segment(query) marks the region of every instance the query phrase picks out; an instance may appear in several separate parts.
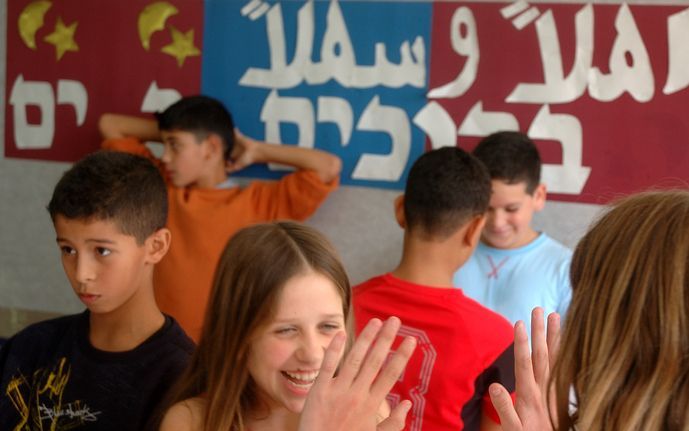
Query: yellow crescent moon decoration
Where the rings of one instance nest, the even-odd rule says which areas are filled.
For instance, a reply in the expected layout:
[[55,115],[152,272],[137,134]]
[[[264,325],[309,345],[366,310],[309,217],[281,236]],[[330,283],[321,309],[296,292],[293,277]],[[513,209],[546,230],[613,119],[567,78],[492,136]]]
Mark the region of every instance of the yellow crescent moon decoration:
[[150,4],[143,9],[138,18],[138,31],[143,48],[147,51],[150,49],[150,41],[152,34],[157,31],[164,30],[166,21],[169,17],[178,13],[178,9],[170,3],[163,1],[158,1]]
[[44,25],[44,16],[53,4],[49,1],[45,0],[38,0],[27,5],[20,14],[18,20],[18,29],[21,38],[28,47],[33,50],[37,49],[35,38],[35,34]]

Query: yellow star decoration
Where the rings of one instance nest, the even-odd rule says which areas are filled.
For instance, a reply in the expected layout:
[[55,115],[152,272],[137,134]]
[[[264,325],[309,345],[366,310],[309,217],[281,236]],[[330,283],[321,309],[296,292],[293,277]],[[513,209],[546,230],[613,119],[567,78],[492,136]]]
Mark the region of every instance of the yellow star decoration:
[[194,44],[194,30],[192,29],[185,33],[181,32],[173,26],[170,26],[170,29],[173,42],[170,44],[163,47],[161,51],[176,58],[180,68],[182,67],[187,57],[194,56],[199,56],[201,52]]
[[74,39],[74,35],[78,24],[76,21],[68,26],[67,27],[59,16],[56,23],[54,32],[46,36],[43,40],[55,46],[57,59],[59,61],[67,51],[79,52],[79,48]]

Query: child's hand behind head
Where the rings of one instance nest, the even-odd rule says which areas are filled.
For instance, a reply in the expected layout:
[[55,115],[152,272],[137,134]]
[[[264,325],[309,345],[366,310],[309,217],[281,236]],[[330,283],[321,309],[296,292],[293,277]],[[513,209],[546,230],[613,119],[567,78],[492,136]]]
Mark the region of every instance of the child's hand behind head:
[[259,146],[258,142],[244,135],[236,128],[234,130],[235,140],[233,149],[229,160],[226,161],[226,173],[231,173],[236,172],[244,168],[249,166],[257,161],[257,151]]

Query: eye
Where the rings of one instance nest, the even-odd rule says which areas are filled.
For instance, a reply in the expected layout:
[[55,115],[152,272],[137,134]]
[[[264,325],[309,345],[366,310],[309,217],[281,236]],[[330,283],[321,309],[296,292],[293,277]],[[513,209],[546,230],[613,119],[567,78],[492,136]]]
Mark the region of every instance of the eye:
[[76,254],[76,250],[71,247],[67,246],[60,246],[61,253],[64,255],[74,255]]
[[506,210],[506,212],[510,213],[514,213],[518,211],[519,211],[519,207],[507,207]]
[[100,256],[104,257],[109,255],[113,252],[109,249],[104,247],[96,247],[96,253]]
[[320,329],[325,332],[333,332],[338,331],[341,329],[341,325],[339,323],[333,322],[325,322],[320,325]]
[[290,335],[296,333],[296,328],[294,327],[280,327],[275,330],[275,333],[279,335]]

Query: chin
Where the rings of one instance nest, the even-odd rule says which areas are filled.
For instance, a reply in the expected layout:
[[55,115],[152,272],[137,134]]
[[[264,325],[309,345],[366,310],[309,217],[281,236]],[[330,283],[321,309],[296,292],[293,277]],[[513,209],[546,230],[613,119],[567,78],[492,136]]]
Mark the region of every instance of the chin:
[[296,414],[301,414],[304,408],[305,403],[305,399],[298,400],[292,399],[291,400],[287,400],[284,404],[285,408],[289,411]]

